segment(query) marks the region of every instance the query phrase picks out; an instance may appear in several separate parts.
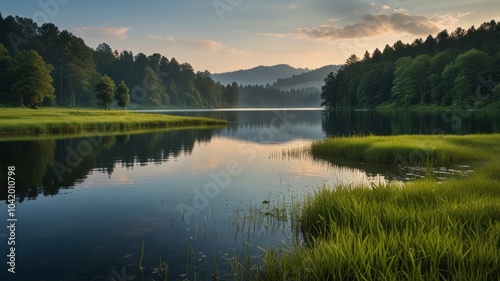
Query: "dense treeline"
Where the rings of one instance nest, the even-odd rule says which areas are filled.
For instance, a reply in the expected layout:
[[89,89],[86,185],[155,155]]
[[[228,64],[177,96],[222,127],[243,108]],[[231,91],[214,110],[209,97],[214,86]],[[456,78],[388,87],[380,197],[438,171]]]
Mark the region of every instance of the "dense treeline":
[[[88,47],[82,39],[65,30],[61,31],[54,24],[48,23],[39,26],[32,19],[8,16],[4,19],[0,13],[0,104],[19,104],[34,107],[42,103],[76,107],[103,107],[103,102],[96,97],[96,85],[106,74],[117,87],[122,82],[130,91],[130,103],[142,107],[234,107],[239,104],[238,85],[234,84],[225,86],[213,81],[208,72],[195,72],[190,64],[177,62],[175,58],[169,59],[157,53],[147,56],[142,53],[134,54],[130,51],[118,52],[105,43],[101,44],[95,49]],[[21,92],[36,84],[26,84],[27,77],[31,77],[30,67],[40,69],[43,73],[35,81],[48,83],[43,95],[39,93],[22,96]],[[128,100],[123,91],[116,96],[120,108]],[[37,64],[28,64],[28,68],[19,66],[31,58],[37,60]],[[119,90],[125,88],[113,87]],[[19,77],[24,77],[25,82]]]
[[330,73],[325,79],[325,84],[322,88],[323,105],[330,108],[374,108],[378,106],[405,108],[413,106],[429,106],[452,107],[469,109],[476,108],[500,108],[500,24],[493,21],[484,23],[477,29],[473,26],[467,30],[458,28],[450,34],[445,30],[438,33],[436,37],[429,35],[425,40],[417,39],[411,44],[405,44],[398,40],[392,47],[387,44],[382,52],[378,48],[370,55],[367,51],[361,60],[355,55],[351,55],[343,66],[335,73]]
[[240,105],[244,107],[317,107],[321,102],[320,93],[315,88],[283,90],[272,87],[268,84],[266,86],[260,85],[252,85],[240,86],[239,91],[241,100]]

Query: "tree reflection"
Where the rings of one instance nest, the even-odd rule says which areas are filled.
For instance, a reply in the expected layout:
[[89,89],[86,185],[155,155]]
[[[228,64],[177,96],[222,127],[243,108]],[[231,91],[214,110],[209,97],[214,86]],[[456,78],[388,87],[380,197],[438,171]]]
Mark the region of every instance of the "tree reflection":
[[[214,129],[192,129],[188,130],[157,131],[141,134],[130,134],[84,138],[79,138],[0,142],[3,157],[0,163],[1,170],[6,172],[8,166],[16,166],[16,192],[20,203],[26,199],[36,199],[38,195],[50,196],[57,195],[61,189],[69,188],[84,181],[93,170],[101,171],[111,175],[117,165],[131,167],[137,164],[142,165],[165,162],[184,154],[191,154],[196,143],[203,143],[210,142],[214,133]],[[0,196],[2,200],[7,200],[7,189],[2,189]],[[6,173],[0,173],[1,182],[6,182]]]

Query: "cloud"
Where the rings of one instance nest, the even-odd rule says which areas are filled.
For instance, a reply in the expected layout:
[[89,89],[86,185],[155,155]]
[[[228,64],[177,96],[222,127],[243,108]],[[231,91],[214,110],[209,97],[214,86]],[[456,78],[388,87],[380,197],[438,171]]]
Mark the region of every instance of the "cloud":
[[384,4],[384,5],[381,6],[380,9],[386,11],[391,9],[390,6]]
[[291,33],[256,33],[256,35],[260,36],[271,37],[282,38],[293,37],[293,34]]
[[173,38],[168,36],[161,36],[151,35],[147,35],[147,38],[154,40],[161,41],[166,41],[170,43],[174,43],[177,41]]
[[197,48],[200,48],[206,50],[212,51],[216,51],[232,55],[250,55],[251,53],[249,52],[228,46],[219,41],[204,39],[206,40],[200,40],[192,42],[187,42],[191,45]]
[[[358,22],[349,25],[341,26],[333,19],[326,22],[319,26],[310,28],[298,28],[293,37],[311,39],[332,41],[342,39],[347,39],[365,37],[372,37],[395,32],[413,35],[425,35],[437,33],[440,29],[440,25],[434,20],[428,17],[411,15],[402,13],[391,13],[393,14],[371,15],[364,15]],[[275,33],[274,37],[279,37]]]
[[79,35],[96,39],[107,39],[111,38],[120,39],[128,39],[127,32],[131,29],[127,27],[88,27],[82,26],[84,27],[74,28],[75,33]]
[[216,50],[224,48],[224,44],[218,41],[210,40],[202,40],[198,41],[198,44],[202,46],[211,50]]

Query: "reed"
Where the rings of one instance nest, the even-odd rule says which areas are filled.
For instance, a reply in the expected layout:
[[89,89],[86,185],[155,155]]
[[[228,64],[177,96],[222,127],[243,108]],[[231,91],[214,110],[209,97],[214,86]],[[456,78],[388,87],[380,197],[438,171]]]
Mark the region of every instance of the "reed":
[[489,135],[445,136],[392,136],[388,137],[366,136],[331,138],[313,143],[311,150],[314,157],[330,161],[342,160],[422,165],[429,169],[433,166],[465,162],[478,161],[477,168],[470,178],[452,178],[439,183],[431,178],[403,184],[385,183],[369,186],[357,184],[340,184],[334,187],[324,186],[305,200],[298,223],[305,243],[273,249],[263,249],[265,270],[258,280],[500,280],[500,165],[497,159],[500,155],[500,134]]
[[290,251],[288,247],[282,249],[266,249],[264,259],[266,267],[262,280],[358,280],[500,280],[500,189],[498,183],[485,178],[478,177],[465,183],[455,178],[437,186],[435,182],[427,181],[411,183],[404,185],[382,184],[375,188],[353,185],[349,186],[341,185],[334,189],[324,187],[306,200],[302,213],[300,228],[307,242]]

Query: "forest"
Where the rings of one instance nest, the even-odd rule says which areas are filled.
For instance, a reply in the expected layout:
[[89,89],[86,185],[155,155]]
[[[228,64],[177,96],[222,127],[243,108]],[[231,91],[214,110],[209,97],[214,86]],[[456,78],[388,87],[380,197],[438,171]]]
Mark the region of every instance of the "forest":
[[321,93],[322,105],[328,108],[338,109],[361,108],[450,108],[470,110],[475,109],[500,109],[500,24],[493,20],[482,24],[477,28],[473,26],[468,29],[458,28],[449,34],[447,30],[440,31],[434,38],[431,34],[424,40],[420,38],[409,44],[398,41],[391,46],[387,45],[382,51],[375,49],[371,55],[367,50],[362,58],[352,54],[338,71],[327,76]]
[[239,100],[239,86],[235,83],[224,85],[213,82],[208,71],[195,71],[189,63],[180,63],[174,58],[169,59],[161,54],[156,53],[148,56],[142,53],[134,54],[126,50],[120,52],[103,43],[94,49],[86,45],[82,39],[65,30],[61,30],[52,23],[45,23],[39,27],[32,19],[12,16],[3,17],[0,13],[0,79],[0,106],[19,105],[33,108],[51,105],[69,107],[97,107],[106,108],[110,106],[136,108],[184,107],[198,108],[237,107]]
[[316,88],[294,89],[284,90],[266,84],[266,85],[239,85],[240,106],[243,107],[318,107],[321,102],[320,94]]

